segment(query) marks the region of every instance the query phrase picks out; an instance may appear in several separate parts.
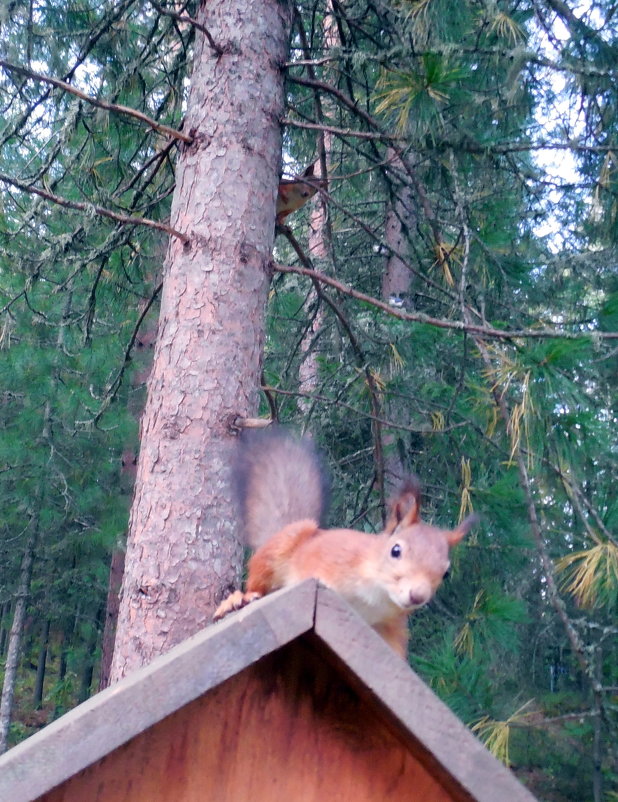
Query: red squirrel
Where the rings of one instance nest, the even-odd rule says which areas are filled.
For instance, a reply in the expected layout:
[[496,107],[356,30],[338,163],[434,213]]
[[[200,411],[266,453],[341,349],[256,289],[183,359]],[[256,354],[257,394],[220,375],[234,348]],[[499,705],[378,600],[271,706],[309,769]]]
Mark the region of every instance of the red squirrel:
[[310,441],[296,439],[280,429],[243,435],[236,472],[242,518],[249,544],[255,550],[249,561],[245,592],[236,591],[220,604],[214,616],[216,620],[275,590],[313,577],[340,594],[386,641],[401,656],[406,657],[408,637],[407,619],[410,614],[431,600],[449,567],[449,549],[461,540],[477,520],[477,515],[470,516],[451,531],[423,523],[419,518],[420,492],[416,477],[407,478],[391,502],[385,529],[377,535],[344,528],[324,529],[318,526],[327,506],[329,487],[319,457]]
[[326,184],[324,180],[314,176],[314,164],[310,164],[300,177],[290,180],[285,179],[281,180],[279,185],[276,206],[276,222],[281,224],[284,218],[293,212],[299,209],[321,188],[325,188]]

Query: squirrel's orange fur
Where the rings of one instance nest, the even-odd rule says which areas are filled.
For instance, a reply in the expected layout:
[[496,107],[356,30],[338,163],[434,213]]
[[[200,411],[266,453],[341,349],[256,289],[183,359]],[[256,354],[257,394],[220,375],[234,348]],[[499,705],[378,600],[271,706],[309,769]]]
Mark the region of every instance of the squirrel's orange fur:
[[374,535],[349,529],[321,529],[318,522],[324,510],[327,491],[318,457],[308,442],[296,440],[278,430],[248,439],[241,450],[238,478],[243,517],[249,543],[255,550],[249,562],[246,592],[234,592],[216,609],[215,620],[277,589],[289,586],[308,578],[314,578],[336,591],[401,655],[405,657],[407,646],[407,619],[410,613],[430,601],[449,567],[449,548],[461,540],[476,520],[476,516],[471,516],[451,531],[422,523],[419,517],[420,497],[417,480],[409,477],[391,503],[387,523],[382,534]]
[[326,182],[322,179],[314,177],[314,166],[312,163],[305,171],[302,176],[292,180],[281,180],[279,185],[276,206],[276,219],[277,223],[281,223],[286,216],[299,209],[321,188],[325,188]]

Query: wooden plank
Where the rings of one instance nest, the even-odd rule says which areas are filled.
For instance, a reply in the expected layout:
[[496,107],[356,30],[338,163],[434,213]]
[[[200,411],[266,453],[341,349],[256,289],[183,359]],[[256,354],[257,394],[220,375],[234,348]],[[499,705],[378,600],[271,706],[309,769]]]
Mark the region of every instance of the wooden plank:
[[389,799],[412,799],[451,802],[451,797],[384,722],[372,703],[367,703],[325,659],[322,643],[304,637],[279,649],[151,728],[45,796],[39,802],[199,802],[274,802],[282,799],[297,802],[372,802]]
[[349,670],[357,677],[356,685],[372,696],[424,764],[433,770],[454,795],[453,799],[465,801],[492,802],[503,800],[510,802],[535,802],[534,796],[499,762],[410,668],[338,595],[323,587],[319,587],[316,611],[315,633],[330,649],[343,670]]
[[0,800],[8,802],[30,802],[209,690],[266,655],[311,629],[313,625],[317,584],[310,580],[292,588],[270,595],[197,634],[122,681],[98,694],[0,757]]

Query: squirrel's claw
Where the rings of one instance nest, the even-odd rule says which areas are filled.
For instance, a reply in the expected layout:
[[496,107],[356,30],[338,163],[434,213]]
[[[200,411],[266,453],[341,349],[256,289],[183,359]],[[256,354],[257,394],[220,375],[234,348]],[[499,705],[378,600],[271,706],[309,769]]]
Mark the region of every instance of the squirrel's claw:
[[263,594],[256,592],[243,592],[239,590],[229,595],[218,607],[213,616],[213,621],[217,621],[233,611],[238,610],[252,602],[262,597]]

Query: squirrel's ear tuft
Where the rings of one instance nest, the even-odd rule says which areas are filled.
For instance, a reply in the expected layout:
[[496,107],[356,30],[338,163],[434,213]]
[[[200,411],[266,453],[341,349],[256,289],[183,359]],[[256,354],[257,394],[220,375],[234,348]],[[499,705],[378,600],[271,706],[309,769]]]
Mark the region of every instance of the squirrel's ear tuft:
[[391,535],[396,529],[409,526],[418,522],[420,518],[420,484],[416,476],[412,475],[405,479],[397,493],[389,502],[389,513],[384,532]]
[[461,541],[465,535],[469,532],[472,527],[478,524],[480,518],[478,514],[474,513],[465,518],[455,529],[446,532],[448,543],[452,546]]

